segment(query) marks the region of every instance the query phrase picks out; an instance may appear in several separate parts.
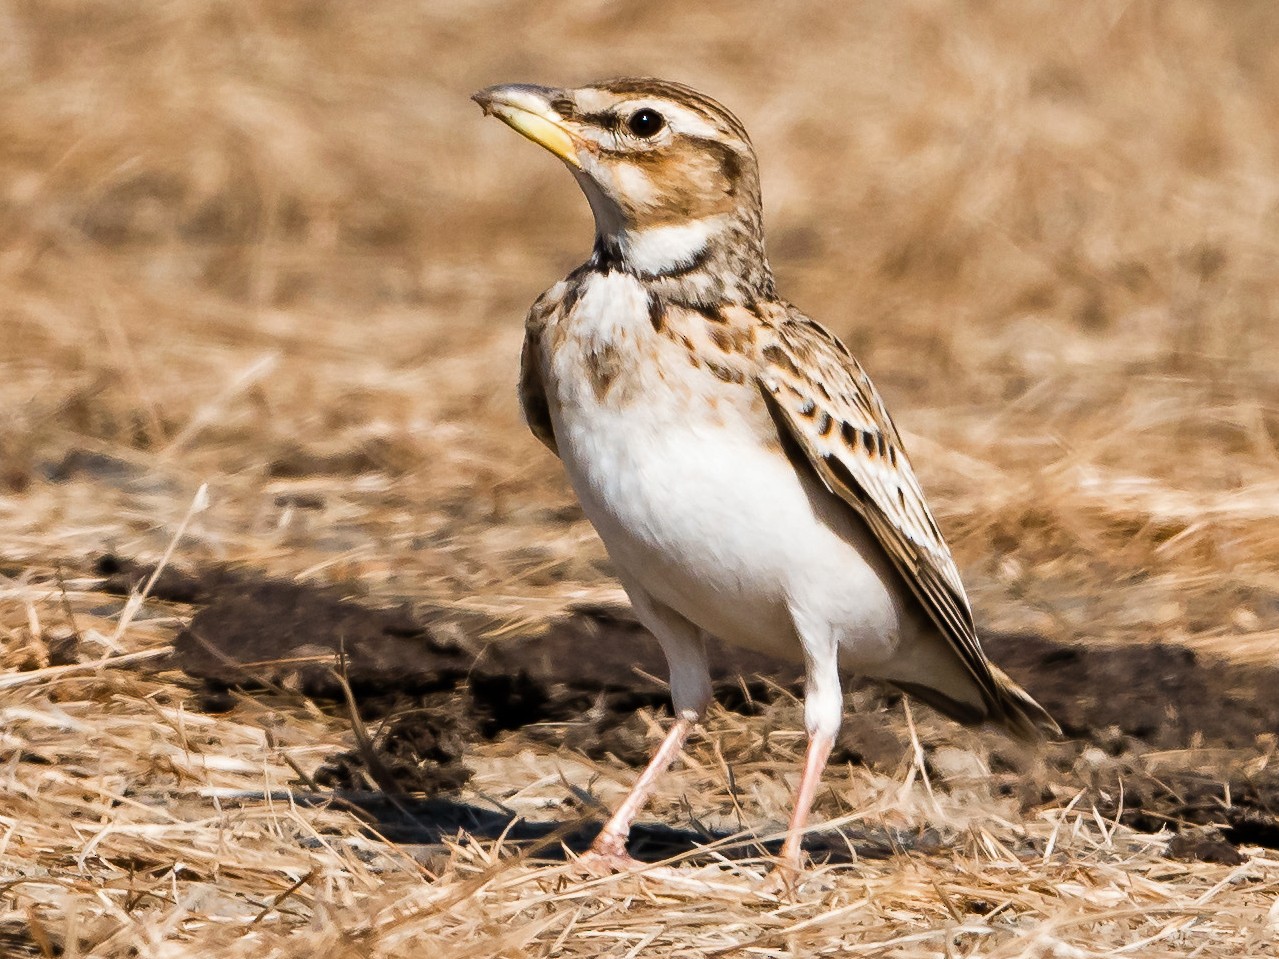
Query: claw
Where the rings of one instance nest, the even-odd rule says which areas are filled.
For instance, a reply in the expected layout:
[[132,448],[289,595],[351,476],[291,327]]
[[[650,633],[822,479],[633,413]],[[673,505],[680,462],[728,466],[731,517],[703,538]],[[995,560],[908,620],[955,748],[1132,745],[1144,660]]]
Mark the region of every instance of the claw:
[[798,892],[803,880],[802,872],[791,864],[786,862],[777,864],[766,877],[761,887],[761,891],[766,894],[775,896],[780,899],[793,899]]
[[625,873],[640,872],[652,868],[650,864],[638,860],[628,854],[623,847],[617,851],[593,847],[577,859],[576,865],[592,876],[601,877]]

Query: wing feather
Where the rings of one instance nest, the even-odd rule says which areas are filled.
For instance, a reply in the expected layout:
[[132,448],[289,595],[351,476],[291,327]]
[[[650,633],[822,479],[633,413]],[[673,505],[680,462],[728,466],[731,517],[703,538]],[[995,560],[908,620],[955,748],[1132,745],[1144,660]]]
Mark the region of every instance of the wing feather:
[[571,310],[573,297],[569,281],[560,281],[542,294],[530,308],[525,321],[525,335],[522,348],[519,390],[519,397],[524,417],[532,433],[554,454],[559,457],[543,376],[543,338],[547,335],[549,326],[561,310]]
[[1033,700],[986,660],[977,636],[972,613],[955,561],[925,500],[899,434],[876,388],[858,362],[833,335],[792,308],[778,322],[767,324],[761,341],[759,385],[779,423],[787,430],[823,483],[863,518],[933,622],[972,675],[993,718],[1026,736],[1057,728],[1049,716]]
[[559,455],[541,372],[539,355],[540,351],[536,331],[529,329],[526,334],[522,350],[519,390],[520,403],[524,417],[532,433],[555,455]]

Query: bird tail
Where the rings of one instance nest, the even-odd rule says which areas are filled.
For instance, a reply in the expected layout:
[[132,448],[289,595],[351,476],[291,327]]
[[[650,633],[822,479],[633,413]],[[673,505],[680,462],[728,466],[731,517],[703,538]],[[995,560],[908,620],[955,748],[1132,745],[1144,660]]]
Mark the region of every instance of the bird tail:
[[1062,736],[1062,731],[1052,716],[1014,680],[993,664],[985,663],[990,671],[989,681],[980,684],[981,705],[965,699],[953,698],[935,687],[894,679],[888,682],[961,724],[973,726],[989,723],[999,726],[1015,737],[1027,742],[1036,743]]
[[994,690],[992,707],[987,719],[1003,728],[1017,738],[1030,742],[1040,742],[1052,738],[1060,738],[1062,734],[1061,728],[1051,715],[1016,682],[995,665],[990,664]]

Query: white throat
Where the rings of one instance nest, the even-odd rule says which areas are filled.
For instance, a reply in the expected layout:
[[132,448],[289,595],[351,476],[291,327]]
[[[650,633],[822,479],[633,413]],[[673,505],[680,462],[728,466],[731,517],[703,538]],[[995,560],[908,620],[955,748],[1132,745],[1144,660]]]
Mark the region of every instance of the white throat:
[[640,273],[659,274],[691,266],[707,248],[710,240],[722,227],[721,217],[716,216],[682,223],[651,227],[643,230],[628,230],[617,238],[617,246],[627,262]]
[[597,236],[606,248],[620,256],[636,271],[649,274],[660,274],[691,266],[707,248],[712,237],[724,227],[724,215],[718,215],[679,223],[636,229],[630,226],[618,206],[604,194],[589,176],[575,171],[579,183],[588,200],[594,216]]

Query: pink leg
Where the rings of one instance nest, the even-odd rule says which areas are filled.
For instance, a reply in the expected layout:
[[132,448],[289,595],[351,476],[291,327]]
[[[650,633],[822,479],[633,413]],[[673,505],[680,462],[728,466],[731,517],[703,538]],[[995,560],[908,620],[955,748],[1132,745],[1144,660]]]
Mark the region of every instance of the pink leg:
[[819,784],[833,745],[833,737],[819,732],[810,738],[804,767],[785,841],[781,853],[779,869],[797,873],[801,866],[801,847],[802,837]]
[[647,802],[660,775],[667,771],[674,761],[691,732],[694,721],[688,718],[677,718],[661,744],[626,798],[602,829],[593,843],[588,854],[612,860],[630,860],[625,850],[632,822]]

